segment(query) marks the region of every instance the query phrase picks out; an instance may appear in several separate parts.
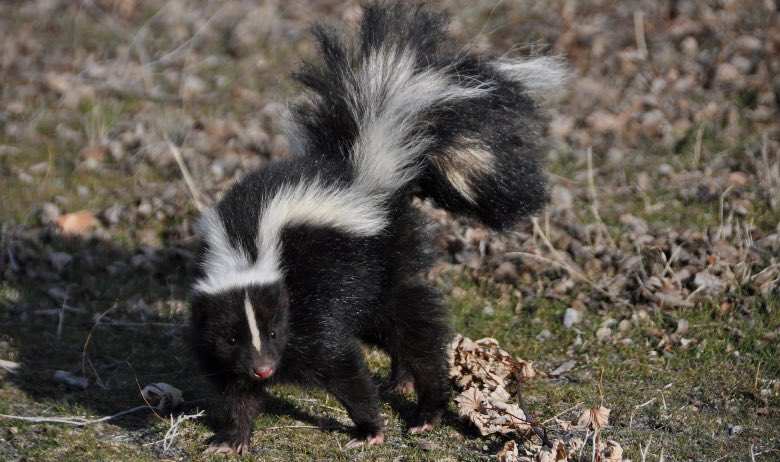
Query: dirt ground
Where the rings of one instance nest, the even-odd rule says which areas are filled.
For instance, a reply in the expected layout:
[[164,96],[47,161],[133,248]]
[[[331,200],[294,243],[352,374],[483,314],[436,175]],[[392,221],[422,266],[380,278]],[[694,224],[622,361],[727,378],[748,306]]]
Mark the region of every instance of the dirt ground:
[[[351,423],[337,401],[320,391],[278,386],[273,391],[276,400],[256,424],[251,458],[258,460],[491,460],[511,440],[519,446],[519,460],[621,460],[599,446],[612,439],[622,447],[622,458],[636,461],[731,460],[780,461],[780,11],[780,4],[769,0],[705,1],[442,0],[430,3],[453,14],[452,32],[472,49],[516,56],[539,53],[563,55],[573,71],[567,91],[550,106],[549,171],[552,201],[544,213],[501,235],[468,220],[455,219],[426,202],[417,205],[428,214],[439,261],[429,276],[452,308],[455,330],[472,339],[492,336],[511,355],[532,362],[537,375],[522,384],[522,407],[551,440],[566,441],[566,455],[541,453],[539,435],[484,435],[458,417],[455,402],[444,424],[425,436],[408,435],[405,420],[413,407],[408,397],[385,394],[388,435],[382,447],[346,450]],[[186,345],[187,293],[194,269],[196,206],[173,152],[180,153],[206,203],[213,201],[243,174],[289,152],[283,133],[286,104],[299,91],[287,76],[314,49],[307,30],[315,20],[356,22],[361,10],[353,1],[14,0],[0,3],[0,360],[0,461],[198,460],[212,431],[207,421],[209,388],[193,364]],[[109,420],[85,423],[145,404],[140,390],[159,381],[181,389],[184,402],[170,414],[143,409]],[[611,411],[604,425],[576,425],[582,414],[602,407]],[[373,350],[368,356],[379,380],[388,373],[387,357]],[[69,423],[24,421],[17,417],[70,418]]]

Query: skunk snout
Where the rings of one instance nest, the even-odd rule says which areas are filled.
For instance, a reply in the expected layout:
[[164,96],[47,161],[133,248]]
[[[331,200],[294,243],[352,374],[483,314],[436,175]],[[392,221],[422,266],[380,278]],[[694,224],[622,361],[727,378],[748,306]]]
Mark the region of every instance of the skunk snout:
[[274,373],[274,369],[271,367],[256,367],[255,369],[254,367],[254,372],[255,376],[263,380],[267,379],[268,378]]

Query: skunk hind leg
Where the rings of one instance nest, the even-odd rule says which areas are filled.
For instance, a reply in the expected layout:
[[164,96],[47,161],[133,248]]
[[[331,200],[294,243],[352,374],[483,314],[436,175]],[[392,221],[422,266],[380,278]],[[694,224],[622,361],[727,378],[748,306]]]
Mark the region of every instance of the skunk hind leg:
[[411,377],[418,398],[416,415],[411,424],[410,432],[416,433],[429,430],[440,421],[449,401],[450,389],[448,378],[447,348],[451,335],[447,314],[435,289],[419,284],[402,286],[396,291],[395,304],[396,321],[392,327],[394,340],[391,355],[393,359],[393,369],[391,373],[391,383],[394,378],[397,385],[404,386]]

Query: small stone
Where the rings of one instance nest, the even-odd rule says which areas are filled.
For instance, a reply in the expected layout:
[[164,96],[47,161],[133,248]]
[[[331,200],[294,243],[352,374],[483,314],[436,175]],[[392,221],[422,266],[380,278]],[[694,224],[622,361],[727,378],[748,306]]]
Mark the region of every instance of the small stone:
[[596,332],[596,336],[598,340],[604,342],[608,340],[609,340],[612,335],[612,331],[611,328],[607,327],[600,327]]
[[536,337],[536,339],[541,342],[546,340],[552,337],[552,333],[548,330],[544,328]]
[[152,206],[150,202],[145,200],[139,204],[139,205],[137,209],[138,213],[143,216],[146,217],[150,216],[152,213]]
[[86,377],[77,376],[69,372],[61,370],[56,370],[53,377],[55,381],[71,386],[75,388],[86,389],[89,383]]
[[567,360],[550,373],[550,375],[555,376],[559,376],[564,374],[572,370],[576,365],[576,360]]
[[719,81],[732,83],[736,81],[740,78],[740,73],[737,67],[730,63],[722,63],[717,69],[717,78]]
[[621,333],[625,333],[629,331],[631,329],[632,325],[631,321],[627,320],[629,319],[624,319],[623,321],[622,319],[618,325],[618,329]]
[[745,173],[736,171],[730,173],[728,177],[728,181],[730,185],[737,187],[741,187],[746,186],[749,180],[748,177]]
[[92,145],[86,147],[82,149],[80,153],[81,157],[88,161],[92,161],[96,163],[102,163],[106,158],[108,153],[108,149],[102,146],[96,145]]
[[483,309],[483,314],[487,316],[492,316],[495,314],[495,310],[493,306],[490,304],[486,304],[484,308]]
[[563,322],[564,326],[568,329],[572,327],[573,325],[578,324],[581,320],[581,315],[580,311],[572,308],[568,308],[565,312]]
[[42,203],[41,213],[42,211],[42,221],[45,223],[52,223],[56,221],[60,216],[61,212],[58,206],[50,202]]
[[188,75],[184,77],[181,88],[182,96],[185,98],[190,98],[197,95],[204,93],[206,91],[207,87],[206,83],[201,79],[196,76],[192,75]]
[[712,294],[718,294],[724,290],[724,283],[717,277],[707,272],[698,272],[694,278],[693,284],[697,288],[701,288],[706,292]]
[[69,254],[64,252],[52,252],[48,255],[50,263],[58,270],[56,271],[61,271],[71,262],[73,257]]
[[673,175],[674,171],[673,167],[669,164],[665,163],[663,163],[658,166],[658,173],[664,176],[668,176]]
[[110,224],[115,225],[119,223],[121,216],[124,211],[124,207],[118,203],[111,206],[104,211],[103,215]]
[[677,327],[675,333],[680,336],[686,335],[689,329],[689,322],[685,319],[679,319],[677,323]]
[[518,281],[518,274],[516,266],[512,262],[506,261],[498,266],[494,272],[494,278],[496,282],[500,282],[512,284]]

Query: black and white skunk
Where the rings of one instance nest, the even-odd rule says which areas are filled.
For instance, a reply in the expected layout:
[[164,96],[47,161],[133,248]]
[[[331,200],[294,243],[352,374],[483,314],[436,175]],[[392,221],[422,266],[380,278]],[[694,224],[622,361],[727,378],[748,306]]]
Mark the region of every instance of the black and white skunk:
[[383,4],[366,6],[358,35],[351,40],[324,26],[314,28],[321,55],[319,62],[306,64],[295,77],[307,89],[306,100],[293,108],[290,140],[295,152],[290,158],[275,161],[239,181],[200,221],[202,277],[194,285],[192,320],[194,350],[206,373],[219,386],[223,424],[208,452],[243,452],[248,449],[254,418],[261,411],[265,385],[278,379],[325,388],[343,404],[357,428],[354,444],[383,442],[383,424],[377,391],[363,357],[360,343],[379,346],[392,357],[392,380],[413,383],[418,395],[417,416],[410,431],[429,430],[441,417],[449,398],[445,348],[450,338],[448,315],[436,292],[422,278],[431,263],[420,215],[411,205],[413,195],[430,198],[454,214],[471,216],[496,229],[507,228],[520,219],[541,209],[547,198],[540,160],[544,122],[537,100],[559,88],[564,78],[563,66],[556,59],[543,57],[521,60],[475,55],[454,46],[445,32],[446,17],[420,6]]

